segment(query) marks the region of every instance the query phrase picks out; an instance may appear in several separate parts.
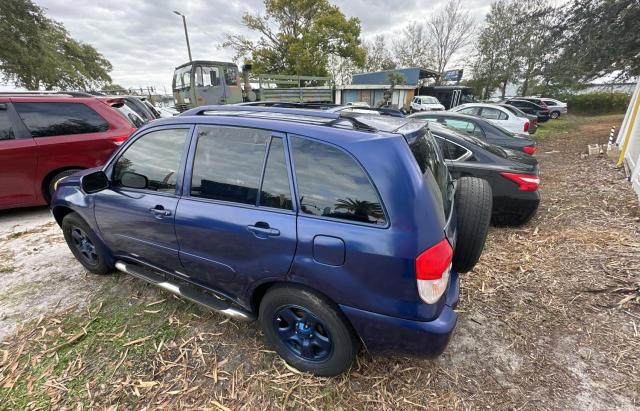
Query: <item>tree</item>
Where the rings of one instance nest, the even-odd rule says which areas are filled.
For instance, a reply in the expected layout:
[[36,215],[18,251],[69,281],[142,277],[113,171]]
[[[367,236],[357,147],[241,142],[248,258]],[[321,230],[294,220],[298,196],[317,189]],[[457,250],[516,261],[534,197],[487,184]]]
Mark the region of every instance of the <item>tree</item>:
[[449,0],[445,7],[436,12],[427,20],[426,29],[431,39],[431,43],[435,52],[434,54],[436,71],[443,73],[453,55],[470,44],[475,34],[475,21],[467,10],[464,10],[460,0]]
[[96,89],[112,80],[108,74],[112,67],[109,61],[90,45],[78,41],[71,38],[63,25],[46,17],[43,10],[30,0],[3,0],[0,4],[0,39],[0,69],[5,81],[13,82],[15,86],[35,90],[43,87],[48,90],[57,89]]
[[393,42],[392,48],[395,62],[400,68],[415,67],[420,67],[424,68],[432,66],[433,58],[431,45],[427,31],[423,25],[413,21],[406,26]]
[[603,76],[612,75],[618,79],[626,79],[640,75],[640,33],[638,26],[640,19],[640,3],[636,0],[574,0],[562,8],[560,13],[563,17],[557,26],[556,33],[562,35],[557,38],[556,47],[562,50],[558,58],[550,69],[549,80],[566,83],[587,82]]
[[228,35],[221,47],[232,48],[236,51],[235,60],[244,58],[252,61],[255,72],[326,76],[329,56],[338,56],[345,59],[350,59],[356,66],[364,65],[365,53],[360,41],[360,21],[356,18],[347,19],[338,7],[332,5],[326,0],[265,0],[266,15],[245,13],[241,22],[248,28],[259,33],[260,38],[255,42],[240,35]]
[[364,70],[369,72],[395,69],[396,65],[393,59],[390,51],[386,44],[385,39],[383,35],[377,35],[373,41],[369,42],[365,42],[366,54],[366,59],[365,61]]

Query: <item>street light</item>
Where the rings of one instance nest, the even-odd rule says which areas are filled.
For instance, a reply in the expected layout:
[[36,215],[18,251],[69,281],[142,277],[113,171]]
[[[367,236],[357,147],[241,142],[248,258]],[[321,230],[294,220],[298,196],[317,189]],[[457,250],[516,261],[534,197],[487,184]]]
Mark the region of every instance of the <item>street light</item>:
[[186,16],[179,12],[174,10],[173,13],[182,17],[186,41],[188,52],[189,58],[189,62],[193,61],[192,60],[192,56],[191,53],[189,40],[186,22]]

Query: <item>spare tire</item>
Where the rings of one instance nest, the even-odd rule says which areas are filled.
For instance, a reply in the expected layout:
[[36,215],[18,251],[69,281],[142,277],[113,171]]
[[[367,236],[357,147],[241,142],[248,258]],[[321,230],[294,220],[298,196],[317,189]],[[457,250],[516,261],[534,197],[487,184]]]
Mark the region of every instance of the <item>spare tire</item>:
[[457,182],[455,197],[455,204],[457,215],[457,238],[453,261],[453,268],[460,272],[470,271],[477,263],[484,247],[492,212],[492,190],[487,180],[470,177],[461,177]]

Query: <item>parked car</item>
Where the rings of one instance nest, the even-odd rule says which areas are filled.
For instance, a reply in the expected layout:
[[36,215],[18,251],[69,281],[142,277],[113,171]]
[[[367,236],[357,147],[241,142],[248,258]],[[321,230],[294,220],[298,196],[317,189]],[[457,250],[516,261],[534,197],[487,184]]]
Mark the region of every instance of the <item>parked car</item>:
[[138,128],[142,127],[147,122],[134,110],[126,102],[123,98],[119,97],[115,97],[97,96],[96,98],[100,100],[114,109],[124,116],[129,122],[133,127]]
[[142,120],[144,125],[145,124],[158,118],[160,118],[160,115],[156,114],[155,109],[151,108],[149,103],[141,97],[135,96],[103,96],[103,98],[108,99],[117,99],[122,100],[127,108],[131,111],[135,112]]
[[409,116],[411,117],[434,122],[445,125],[451,128],[471,135],[487,143],[524,152],[530,155],[534,154],[536,150],[536,142],[530,138],[525,134],[517,134],[509,131],[482,118],[468,115],[450,112],[433,112],[431,113],[416,113]]
[[526,223],[536,212],[540,202],[538,169],[538,163],[536,159],[519,151],[504,149],[463,133],[459,133],[438,125],[432,124],[430,128],[436,140],[442,148],[445,160],[453,177],[472,176],[484,179],[489,182],[492,190],[493,200],[492,218],[495,223],[501,225],[520,225]]
[[410,105],[410,109],[412,112],[421,111],[436,111],[445,110],[445,108],[436,97],[430,96],[415,96],[412,101]]
[[395,108],[389,107],[380,107],[374,108],[361,106],[347,105],[332,107],[327,109],[328,112],[341,113],[343,114],[348,113],[364,114],[373,115],[387,115],[395,117],[405,117],[404,113],[400,110]]
[[529,129],[531,125],[529,120],[515,115],[510,111],[498,105],[489,103],[470,103],[457,106],[448,111],[453,112],[481,117],[514,133],[528,133]]
[[546,105],[550,111],[550,118],[555,119],[559,118],[563,114],[567,114],[568,110],[567,105],[568,104],[555,99],[546,98],[542,98],[542,100]]
[[0,93],[0,175],[2,179],[0,186],[0,209],[42,205],[49,201],[57,183],[63,178],[79,170],[102,165],[117,147],[127,139],[134,129],[121,115],[95,98],[82,93],[64,94],[40,93]]
[[158,107],[156,108],[160,114],[160,118],[169,118],[178,115],[179,113],[176,109],[169,107]]
[[550,110],[547,108],[536,104],[530,101],[519,99],[507,99],[505,103],[516,107],[528,114],[536,115],[539,122],[545,122],[549,120],[550,116]]
[[320,111],[268,107],[203,106],[169,119],[156,120],[141,129],[103,166],[62,180],[55,194],[51,209],[74,256],[91,272],[104,275],[115,268],[235,318],[245,320],[259,319],[266,339],[288,363],[300,370],[326,376],[339,374],[349,367],[362,341],[370,352],[391,352],[433,357],[444,351],[456,322],[455,308],[459,290],[458,272],[470,270],[480,257],[490,218],[491,190],[487,181],[466,177],[453,182],[426,122],[385,116],[354,117]]
[[528,114],[516,107],[508,104],[497,104],[513,113],[515,115],[519,117],[528,119],[530,121],[529,134],[533,134],[537,131],[538,125],[538,117],[535,115]]

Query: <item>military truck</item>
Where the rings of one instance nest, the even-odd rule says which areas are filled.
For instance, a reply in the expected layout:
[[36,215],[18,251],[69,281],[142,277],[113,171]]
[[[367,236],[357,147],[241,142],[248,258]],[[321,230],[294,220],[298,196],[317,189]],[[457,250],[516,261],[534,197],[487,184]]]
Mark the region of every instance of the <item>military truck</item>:
[[175,68],[172,85],[176,109],[181,112],[194,107],[205,105],[215,105],[257,101],[303,102],[326,103],[332,103],[333,99],[332,89],[328,86],[330,77],[276,75],[272,74],[252,74],[250,64],[245,64],[240,74],[235,63],[230,62],[195,60],[181,65]]

